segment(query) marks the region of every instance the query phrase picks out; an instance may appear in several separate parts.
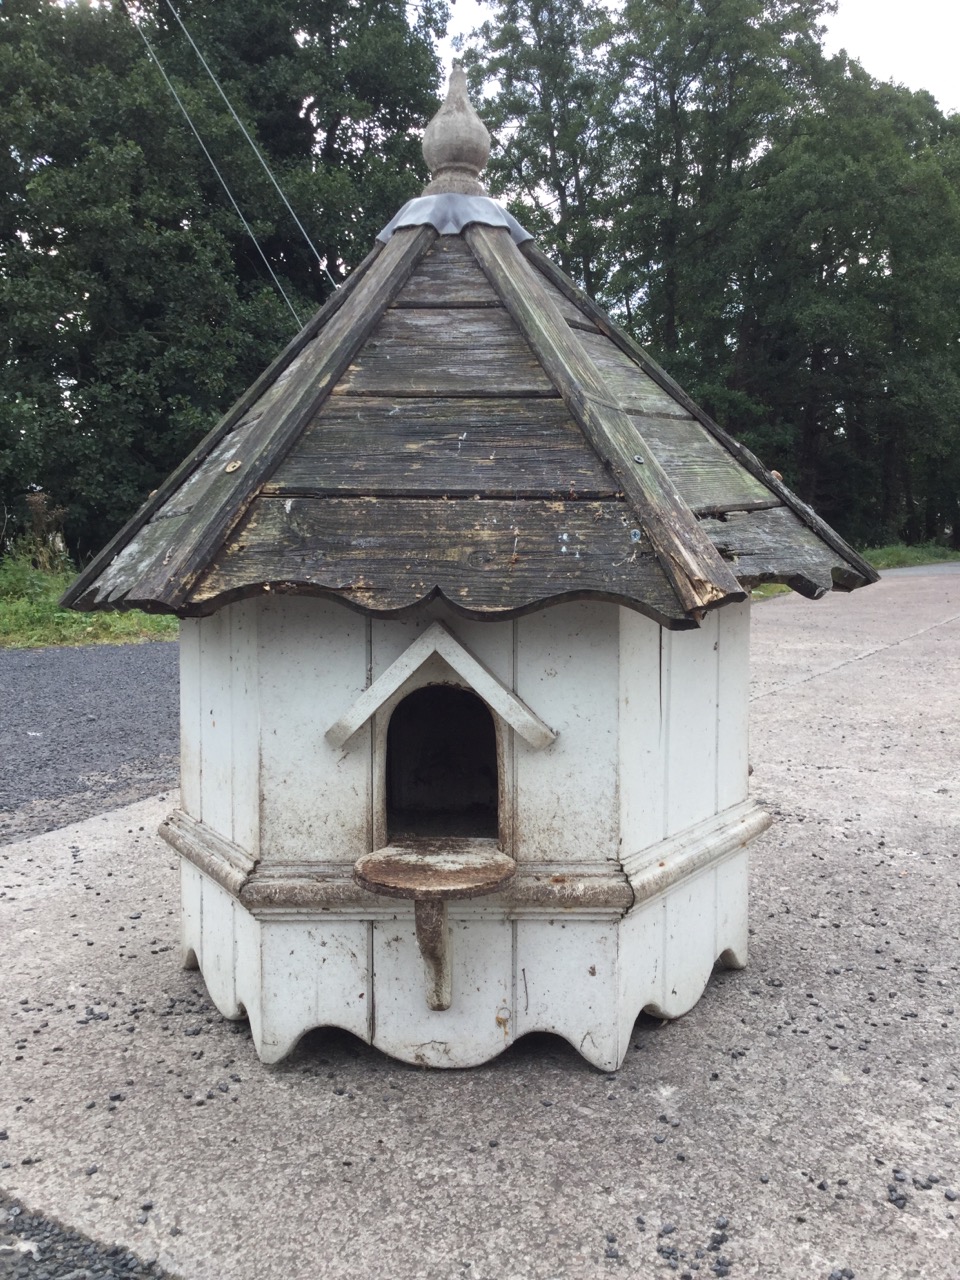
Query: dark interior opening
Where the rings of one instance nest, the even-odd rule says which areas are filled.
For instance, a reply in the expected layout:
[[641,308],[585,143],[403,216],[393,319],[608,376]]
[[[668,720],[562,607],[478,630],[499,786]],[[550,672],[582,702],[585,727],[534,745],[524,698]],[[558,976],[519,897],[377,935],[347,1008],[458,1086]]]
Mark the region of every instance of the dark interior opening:
[[413,691],[394,710],[387,730],[386,795],[388,839],[444,837],[498,837],[498,780],[496,734],[492,715],[481,699],[468,691],[448,686],[430,686]]

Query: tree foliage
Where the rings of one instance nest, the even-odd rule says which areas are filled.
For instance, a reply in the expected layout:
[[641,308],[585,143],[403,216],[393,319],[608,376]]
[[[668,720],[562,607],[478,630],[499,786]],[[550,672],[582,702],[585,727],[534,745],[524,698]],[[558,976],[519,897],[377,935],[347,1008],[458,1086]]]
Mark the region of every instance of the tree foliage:
[[[721,422],[752,447],[847,536],[858,543],[960,538],[960,117],[945,117],[929,95],[877,83],[846,58],[826,58],[819,25],[833,5],[827,0],[495,0],[465,56],[496,142],[489,183],[564,267],[619,317]],[[70,546],[84,554],[101,544],[290,336],[294,321],[144,48],[137,25],[159,54],[295,309],[305,318],[332,287],[190,48],[167,0],[4,0],[0,25],[0,502],[16,515],[33,489],[66,508]],[[432,41],[444,23],[443,0],[278,0],[172,0],[282,184],[329,272],[338,279],[365,254],[378,230],[423,182],[419,134],[435,107],[438,72]]]
[[763,159],[745,219],[751,266],[740,317],[745,355],[730,381],[782,430],[784,462],[806,497],[862,540],[877,543],[959,535],[957,504],[960,473],[960,193],[956,180],[957,123],[945,121],[929,96],[874,84],[857,68],[835,63],[821,94],[822,111],[789,124],[778,144]]
[[[304,319],[332,288],[190,48],[165,0],[99,4],[7,0],[0,10],[0,493],[7,512],[22,512],[26,493],[40,487],[66,509],[69,544],[83,555],[96,549],[188,451],[224,406],[264,367],[297,326],[145,49],[131,12],[161,59],[295,308]],[[177,10],[272,167],[331,274],[339,278],[367,252],[378,230],[423,182],[418,134],[436,106],[438,70],[431,38],[443,20],[442,6],[423,5],[413,27],[401,1],[180,0]]]
[[494,16],[476,33],[483,47],[466,51],[463,62],[475,87],[487,80],[495,86],[484,102],[484,119],[500,143],[486,171],[492,190],[512,198],[525,223],[544,248],[595,294],[609,275],[605,225],[609,190],[609,148],[616,131],[614,106],[618,95],[608,59],[611,18],[605,6],[585,0],[501,0],[493,6]]
[[721,422],[757,451],[848,537],[862,544],[949,536],[960,546],[960,288],[960,189],[957,160],[960,119],[944,117],[930,96],[874,82],[854,62],[824,56],[819,22],[834,6],[821,0],[628,0],[617,9],[539,0],[499,0],[492,20],[473,35],[469,57],[474,84],[485,87],[498,144],[491,166],[492,186],[513,200],[515,214],[558,253],[565,266],[622,320]]

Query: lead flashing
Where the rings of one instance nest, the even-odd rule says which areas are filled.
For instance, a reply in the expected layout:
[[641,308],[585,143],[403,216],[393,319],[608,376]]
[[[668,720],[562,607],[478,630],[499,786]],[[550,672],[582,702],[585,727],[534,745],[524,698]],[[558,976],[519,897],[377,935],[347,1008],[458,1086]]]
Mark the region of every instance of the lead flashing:
[[378,235],[377,240],[386,243],[397,230],[405,227],[430,225],[441,235],[459,235],[467,225],[474,224],[506,228],[517,245],[534,239],[506,210],[489,197],[448,194],[417,197],[407,203]]

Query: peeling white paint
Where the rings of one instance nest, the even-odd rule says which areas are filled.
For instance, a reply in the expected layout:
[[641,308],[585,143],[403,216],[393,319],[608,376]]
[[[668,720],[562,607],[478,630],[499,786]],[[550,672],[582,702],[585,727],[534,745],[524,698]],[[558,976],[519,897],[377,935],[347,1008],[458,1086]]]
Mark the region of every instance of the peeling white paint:
[[[197,829],[200,853],[183,856],[183,955],[197,959],[215,1004],[229,1018],[247,1013],[261,1057],[279,1061],[311,1026],[339,1025],[402,1060],[449,1068],[485,1062],[526,1031],[556,1031],[605,1070],[620,1064],[640,1009],[672,1019],[696,1004],[718,956],[735,965],[747,960],[747,844],[760,815],[747,798],[748,604],[711,613],[697,631],[667,632],[636,612],[599,602],[566,603],[506,622],[464,621],[440,604],[411,619],[366,619],[334,602],[272,593],[184,623],[181,650],[183,808]],[[452,1003],[445,1012],[427,1007],[412,903],[363,895],[352,878],[358,858],[387,843],[384,764],[389,716],[407,681],[359,727],[347,753],[323,736],[327,724],[343,719],[418,643],[430,649],[441,621],[447,658],[432,652],[409,681],[461,683],[502,704],[501,847],[517,864],[516,883],[561,884],[562,904],[545,907],[540,899],[450,901]],[[629,890],[624,899],[586,899],[600,874]],[[340,886],[322,908],[297,887]],[[550,725],[540,751],[516,729]],[[576,539],[560,534],[559,549],[580,555]]]

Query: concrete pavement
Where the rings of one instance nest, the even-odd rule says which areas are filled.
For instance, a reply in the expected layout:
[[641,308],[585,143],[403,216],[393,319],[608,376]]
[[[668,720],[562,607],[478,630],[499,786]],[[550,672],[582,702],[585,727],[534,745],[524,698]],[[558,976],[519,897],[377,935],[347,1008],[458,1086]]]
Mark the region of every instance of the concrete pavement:
[[667,1275],[885,1280],[958,1280],[960,1269],[960,573],[892,575],[864,591],[813,603],[789,595],[754,609],[753,785],[777,820],[753,854],[751,962],[745,972],[717,973],[700,1005],[672,1025],[641,1018],[623,1069],[599,1075],[558,1039],[531,1037],[485,1068],[432,1073],[396,1064],[340,1031],[313,1032],[291,1058],[273,1069],[260,1066],[245,1027],[219,1018],[196,975],[178,969],[175,858],[153,833],[170,802],[147,801],[0,850],[0,1173],[0,1188],[102,1240],[127,1246],[188,1280],[372,1277],[481,1280]]

